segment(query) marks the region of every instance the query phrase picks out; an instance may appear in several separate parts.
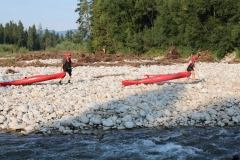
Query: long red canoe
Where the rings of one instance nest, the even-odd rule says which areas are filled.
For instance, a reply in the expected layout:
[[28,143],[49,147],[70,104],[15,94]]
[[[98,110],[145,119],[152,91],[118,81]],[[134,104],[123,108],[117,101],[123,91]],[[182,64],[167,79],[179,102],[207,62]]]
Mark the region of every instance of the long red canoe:
[[0,82],[0,86],[15,85],[22,85],[31,84],[33,83],[45,81],[54,79],[63,78],[66,74],[66,72],[62,72],[60,73],[53,74],[47,75],[36,75],[29,77],[28,77],[18,80],[6,82]]
[[134,80],[124,80],[122,81],[122,85],[126,86],[129,85],[144,84],[148,84],[160,82],[176,79],[182,78],[189,77],[191,73],[189,72],[177,72],[179,73],[169,74],[159,74],[154,76],[148,75],[147,75],[149,78],[138,79]]

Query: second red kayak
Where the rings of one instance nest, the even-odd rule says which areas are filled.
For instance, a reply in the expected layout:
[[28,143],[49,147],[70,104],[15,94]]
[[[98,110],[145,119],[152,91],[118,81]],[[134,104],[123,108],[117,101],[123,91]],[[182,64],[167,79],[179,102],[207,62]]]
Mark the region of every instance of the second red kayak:
[[153,76],[149,75],[146,75],[150,78],[146,78],[134,80],[124,80],[122,81],[122,85],[126,86],[129,85],[144,84],[148,84],[160,82],[176,79],[182,78],[189,77],[191,73],[189,72],[177,72],[179,73],[169,74],[161,74]]
[[0,82],[0,86],[15,85],[22,85],[31,84],[33,83],[45,81],[55,79],[63,78],[66,74],[66,72],[62,72],[60,73],[53,74],[47,75],[37,75],[29,77],[28,77],[18,80],[6,82]]

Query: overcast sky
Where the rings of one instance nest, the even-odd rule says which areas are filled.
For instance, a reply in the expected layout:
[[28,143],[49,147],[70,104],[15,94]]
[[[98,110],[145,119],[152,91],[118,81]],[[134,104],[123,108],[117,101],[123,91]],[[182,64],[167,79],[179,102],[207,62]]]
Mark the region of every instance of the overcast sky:
[[35,24],[36,30],[41,22],[42,29],[44,29],[59,31],[63,31],[71,29],[77,29],[79,24],[75,23],[79,16],[75,11],[77,7],[78,0],[0,0],[0,22],[3,26],[11,21],[17,24],[20,20],[24,26],[24,29],[28,29],[29,26]]

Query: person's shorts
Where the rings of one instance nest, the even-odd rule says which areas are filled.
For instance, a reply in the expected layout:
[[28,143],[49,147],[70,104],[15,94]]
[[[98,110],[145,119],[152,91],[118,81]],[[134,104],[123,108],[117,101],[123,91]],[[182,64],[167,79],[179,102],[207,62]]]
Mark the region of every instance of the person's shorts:
[[187,71],[194,71],[194,68],[191,66],[190,65],[187,69]]
[[72,69],[70,68],[68,69],[64,69],[64,72],[66,72],[70,75],[68,76],[72,76]]

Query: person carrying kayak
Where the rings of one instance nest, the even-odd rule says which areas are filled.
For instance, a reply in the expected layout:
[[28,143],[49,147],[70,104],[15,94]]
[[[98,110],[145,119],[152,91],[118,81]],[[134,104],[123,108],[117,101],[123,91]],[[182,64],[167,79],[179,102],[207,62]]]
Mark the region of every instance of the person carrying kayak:
[[[69,76],[68,81],[68,83],[72,83],[69,81],[71,80],[72,72],[71,63],[72,65],[71,56],[71,55],[68,51],[66,54],[66,57],[64,58],[63,59],[61,67],[61,72],[64,71],[62,72],[67,72]],[[62,81],[65,76],[59,81],[59,84],[62,84]]]
[[191,59],[190,59],[186,68],[186,72],[187,71],[191,73],[189,77],[187,77],[186,83],[188,83],[188,79],[189,81],[191,74],[192,76],[192,82],[196,81],[195,80],[195,73],[194,68],[196,68],[198,70],[196,66],[195,65],[195,61],[198,59],[199,55],[195,55],[191,56]]

